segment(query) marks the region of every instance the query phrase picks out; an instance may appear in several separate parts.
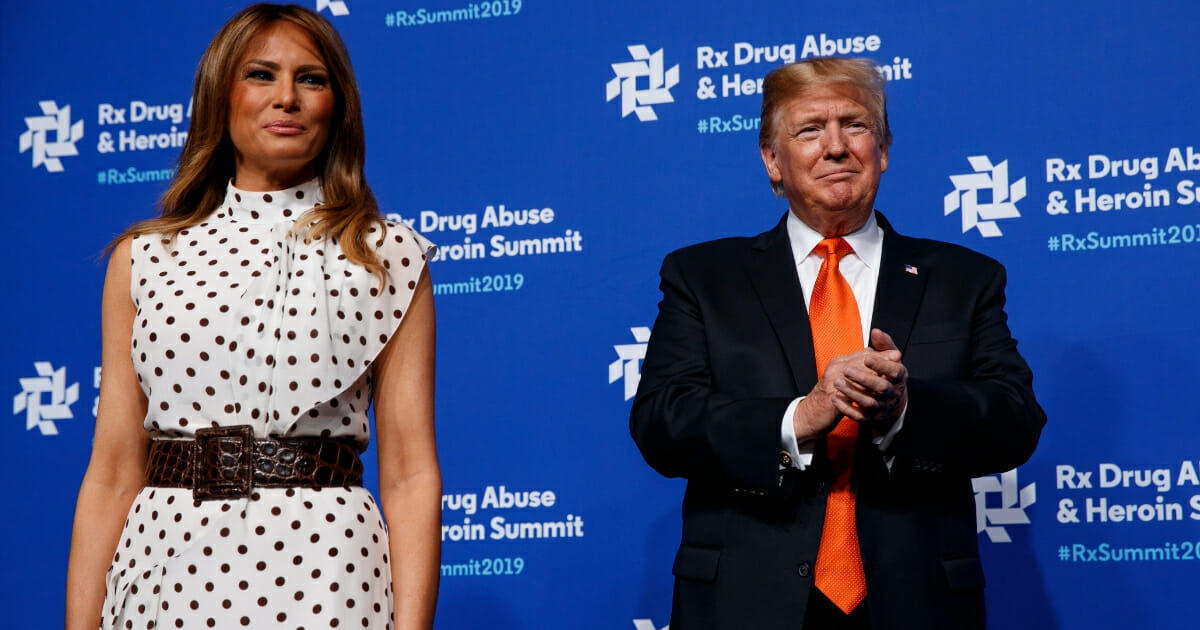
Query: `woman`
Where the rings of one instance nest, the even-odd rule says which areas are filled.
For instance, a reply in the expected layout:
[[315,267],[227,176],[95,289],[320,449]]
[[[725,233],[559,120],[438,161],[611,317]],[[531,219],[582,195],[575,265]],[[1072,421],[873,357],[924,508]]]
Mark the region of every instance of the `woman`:
[[[201,59],[195,83],[194,117],[175,180],[162,199],[162,217],[136,224],[115,241],[103,296],[103,376],[93,453],[79,493],[68,574],[67,628],[431,627],[437,588],[441,483],[433,431],[434,311],[425,258],[432,245],[406,227],[382,219],[363,175],[364,146],[359,98],[345,47],[329,24],[309,9],[255,4],[224,25]],[[367,408],[374,401],[381,503],[390,538],[370,493],[362,488],[359,454],[368,441]]]

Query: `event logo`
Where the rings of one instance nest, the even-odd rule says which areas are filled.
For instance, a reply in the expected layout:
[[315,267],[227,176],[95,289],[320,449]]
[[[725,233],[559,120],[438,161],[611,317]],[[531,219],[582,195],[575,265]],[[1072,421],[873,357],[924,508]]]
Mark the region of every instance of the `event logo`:
[[[968,156],[968,161],[974,169],[974,173],[949,176],[956,189],[944,197],[944,214],[948,215],[961,208],[963,234],[976,227],[984,238],[999,237],[1002,233],[994,221],[1003,219],[1018,218],[1020,214],[1015,204],[1026,196],[1026,180],[1024,176],[1010,185],[1007,159],[994,166],[986,155]],[[980,201],[980,190],[989,193],[990,201]]]
[[[72,123],[70,119],[70,105],[65,106],[60,109],[53,100],[39,101],[43,116],[25,117],[27,129],[19,138],[20,153],[32,149],[32,168],[44,165],[48,172],[60,172],[64,170],[61,161],[57,158],[79,155],[74,143],[82,138],[84,131],[84,124],[83,120]],[[47,134],[54,131],[54,141],[48,141]]]
[[[1002,474],[985,476],[973,479],[972,483],[975,494],[977,533],[985,532],[992,543],[1009,543],[1011,539],[1005,527],[1009,525],[1027,525],[1031,522],[1025,510],[1036,501],[1036,482],[1029,484],[1023,488],[1018,487],[1017,470],[1013,469]],[[990,496],[998,498],[999,505],[988,506]]]
[[645,358],[647,344],[650,338],[651,330],[647,327],[634,327],[630,329],[635,339],[639,343],[615,345],[614,349],[620,358],[609,364],[609,385],[623,378],[625,382],[624,387],[624,400],[631,400],[636,393],[640,378],[641,361]]
[[[34,366],[38,376],[19,379],[22,391],[13,398],[13,414],[26,413],[27,431],[37,427],[43,435],[57,435],[58,431],[53,421],[73,418],[70,406],[79,399],[79,383],[66,385],[65,367],[55,370],[50,362],[35,362]],[[43,394],[49,394],[50,401],[43,400]]]
[[349,10],[344,0],[317,0],[316,11],[320,12],[326,8],[329,8],[331,14],[335,16],[344,16],[349,14]]
[[669,626],[664,626],[660,629],[658,629],[651,619],[634,619],[633,623],[635,630],[669,630]]
[[[610,64],[616,76],[606,84],[606,101],[611,101],[620,94],[621,100],[622,119],[631,113],[635,113],[641,122],[657,120],[657,116],[651,105],[675,102],[669,90],[679,83],[679,68],[678,64],[664,71],[663,53],[662,48],[651,54],[645,45],[632,45],[627,48],[634,61]],[[639,78],[645,77],[646,88],[638,88]]]

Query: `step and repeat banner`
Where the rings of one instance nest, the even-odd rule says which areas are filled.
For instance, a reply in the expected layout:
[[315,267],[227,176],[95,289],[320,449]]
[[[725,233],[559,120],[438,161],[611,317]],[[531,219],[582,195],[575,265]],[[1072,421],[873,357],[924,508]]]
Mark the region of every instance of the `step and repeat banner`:
[[[1200,159],[1199,8],[1190,1],[1005,2],[840,4],[525,0],[315,0],[349,46],[364,100],[370,183],[389,217],[405,221],[441,246],[431,265],[439,322],[437,423],[444,484],[439,628],[661,630],[668,622],[683,481],[660,478],[643,463],[628,435],[628,411],[659,297],[657,271],[666,252],[701,240],[766,231],[787,208],[771,192],[756,148],[762,76],[780,63],[828,55],[869,56],[887,79],[894,142],[877,205],[901,232],[963,244],[999,259],[1009,270],[1009,316],[1049,420],[1036,455],[1019,469],[975,481],[979,537],[988,577],[989,619],[993,628],[1193,627],[1200,618],[1200,387],[1194,347],[1200,337]],[[193,73],[203,48],[241,2],[63,2],[5,2],[0,8],[0,75],[6,88],[0,107],[0,174],[8,200],[0,217],[7,280],[0,385],[13,407],[0,418],[4,506],[0,598],[7,628],[59,628],[74,499],[89,456],[100,377],[100,303],[106,243],[129,223],[151,215],[189,130]]]

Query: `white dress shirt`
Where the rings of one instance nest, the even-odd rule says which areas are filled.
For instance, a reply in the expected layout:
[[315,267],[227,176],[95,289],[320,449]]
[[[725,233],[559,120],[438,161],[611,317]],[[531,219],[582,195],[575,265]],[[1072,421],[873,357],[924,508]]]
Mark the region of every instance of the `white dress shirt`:
[[[839,270],[850,286],[858,306],[864,346],[869,345],[869,336],[883,246],[883,231],[872,212],[863,226],[853,232],[842,237],[854,251],[839,260]],[[786,221],[786,227],[806,307],[810,305],[813,287],[825,257],[812,251],[824,237],[789,212]],[[797,405],[805,397],[801,396],[791,402],[782,418],[780,430],[782,449],[791,455],[792,466],[802,470],[811,464],[815,446],[819,439],[797,440],[792,419]],[[873,443],[882,451],[886,449],[902,426],[904,412],[886,435],[874,438]]]

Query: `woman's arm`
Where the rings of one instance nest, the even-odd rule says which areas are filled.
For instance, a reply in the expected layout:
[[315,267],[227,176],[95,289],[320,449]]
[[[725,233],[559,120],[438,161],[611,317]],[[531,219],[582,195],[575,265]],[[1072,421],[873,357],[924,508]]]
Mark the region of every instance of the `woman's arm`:
[[434,425],[434,395],[436,326],[431,284],[427,268],[422,274],[407,312],[397,332],[388,342],[375,365],[375,413],[382,510],[389,527],[396,630],[426,630],[432,627],[440,572],[441,475],[437,460]]
[[130,352],[132,332],[136,309],[130,296],[131,239],[126,239],[115,248],[109,262],[102,298],[102,378],[92,455],[78,495],[67,576],[66,626],[68,630],[93,630],[99,626],[105,590],[105,575],[111,563],[129,507],[142,487],[149,442],[143,427],[147,402],[136,378]]

